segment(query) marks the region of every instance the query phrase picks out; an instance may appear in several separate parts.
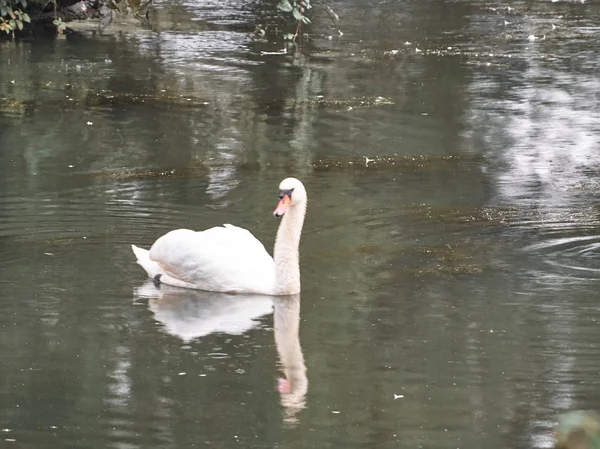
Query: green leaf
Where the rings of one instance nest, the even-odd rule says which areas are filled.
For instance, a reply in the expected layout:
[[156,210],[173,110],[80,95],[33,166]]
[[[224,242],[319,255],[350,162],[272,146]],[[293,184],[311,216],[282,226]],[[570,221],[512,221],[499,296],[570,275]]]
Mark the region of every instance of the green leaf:
[[24,13],[22,16],[22,20],[28,23],[30,23],[30,16],[29,18],[28,14]]
[[58,27],[61,31],[63,31],[67,28],[66,23],[63,22],[62,21]]
[[9,25],[13,31],[16,27],[16,23],[15,20],[11,20],[9,21]]
[[21,0],[21,3],[24,8],[25,6],[26,8],[27,4],[26,0]]
[[292,13],[292,14],[296,20],[300,20],[302,19],[302,15],[300,13],[297,8],[293,8]]
[[0,8],[0,16],[6,16],[7,14],[7,9],[5,7],[1,7],[3,8]]
[[21,20],[16,20],[17,27],[18,27],[20,31],[21,30],[23,29],[23,24]]
[[302,22],[306,24],[311,23],[310,19],[308,17],[304,16],[302,16]]
[[292,40],[294,37],[294,35],[290,33],[288,33],[283,36],[284,40]]
[[61,23],[61,19],[60,18],[53,20],[53,22],[52,23],[57,26]]
[[278,3],[277,8],[284,12],[289,12],[293,10],[293,8],[289,1],[290,0],[281,0],[279,4]]

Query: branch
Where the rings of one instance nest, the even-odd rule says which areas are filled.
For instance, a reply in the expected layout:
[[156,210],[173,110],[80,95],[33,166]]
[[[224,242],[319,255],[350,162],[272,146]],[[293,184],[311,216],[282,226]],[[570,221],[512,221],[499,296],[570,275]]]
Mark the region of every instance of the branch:
[[319,4],[325,9],[332,21],[339,34],[339,36],[343,36],[344,33],[341,30],[338,25],[339,17],[332,9],[332,8],[327,5],[326,5],[321,2],[317,2],[315,3]]
[[[297,36],[298,37],[301,30],[302,21],[301,18],[298,22],[297,26],[296,31],[292,39],[292,41],[295,45],[296,41]],[[298,11],[299,11],[300,15],[302,15],[303,11],[303,7],[301,2],[300,5],[300,7]]]

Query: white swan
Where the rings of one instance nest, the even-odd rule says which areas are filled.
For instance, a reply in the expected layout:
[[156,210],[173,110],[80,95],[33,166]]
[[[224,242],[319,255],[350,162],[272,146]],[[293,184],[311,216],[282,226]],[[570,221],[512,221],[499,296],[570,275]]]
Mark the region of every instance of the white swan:
[[248,230],[227,224],[202,231],[196,232],[186,229],[174,230],[162,236],[154,243],[149,251],[132,245],[137,261],[155,281],[174,286],[210,291],[234,293],[250,293],[283,296],[300,293],[299,242],[306,212],[307,198],[305,187],[297,178],[286,178],[279,185],[279,202],[273,213],[275,217],[283,217],[276,235],[273,259],[267,252],[262,244]]

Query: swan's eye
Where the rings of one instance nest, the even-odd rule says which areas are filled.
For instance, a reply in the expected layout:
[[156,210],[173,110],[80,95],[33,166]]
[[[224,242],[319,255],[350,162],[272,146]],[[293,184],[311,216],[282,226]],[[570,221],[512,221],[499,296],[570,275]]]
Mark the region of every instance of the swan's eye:
[[294,189],[288,189],[284,190],[280,190],[279,194],[279,198],[282,199],[286,194],[291,200],[292,196],[292,193]]

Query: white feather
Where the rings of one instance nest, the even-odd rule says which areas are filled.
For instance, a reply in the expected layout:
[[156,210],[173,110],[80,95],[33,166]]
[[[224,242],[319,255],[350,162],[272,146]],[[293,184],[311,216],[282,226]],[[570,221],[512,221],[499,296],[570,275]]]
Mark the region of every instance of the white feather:
[[[150,263],[155,262],[166,275],[192,285],[197,289],[209,291],[268,294],[273,293],[275,285],[275,272],[273,260],[264,247],[249,231],[232,225],[225,225],[221,227],[216,227],[203,231],[196,232],[185,229],[174,230],[159,238],[150,249],[149,255]],[[160,282],[175,285],[162,276]]]

